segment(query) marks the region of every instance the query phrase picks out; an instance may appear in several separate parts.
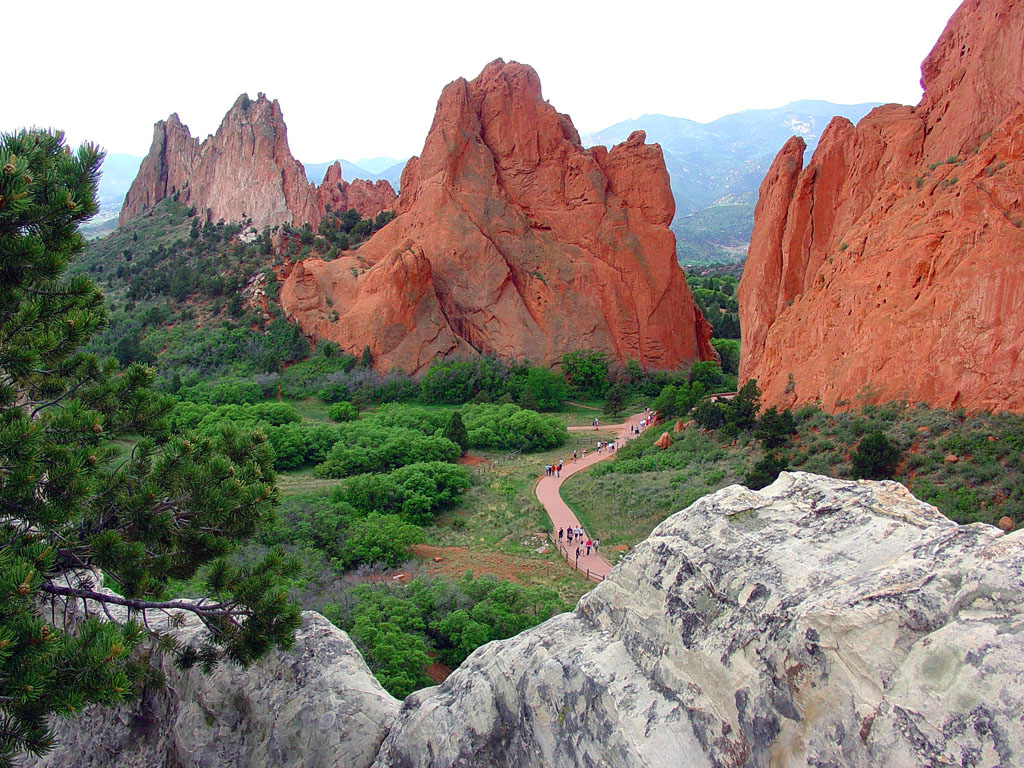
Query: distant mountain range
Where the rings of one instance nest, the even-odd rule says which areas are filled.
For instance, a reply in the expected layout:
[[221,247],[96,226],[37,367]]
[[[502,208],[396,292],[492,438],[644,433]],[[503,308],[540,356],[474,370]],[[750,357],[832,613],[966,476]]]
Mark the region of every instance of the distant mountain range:
[[[753,208],[761,181],[776,154],[791,135],[801,135],[808,144],[808,156],[814,150],[823,130],[834,116],[843,116],[856,123],[878,104],[843,105],[805,99],[777,109],[748,110],[705,123],[662,115],[645,115],[581,137],[585,147],[602,144],[610,147],[623,141],[635,130],[645,130],[648,140],[662,145],[676,203],[676,216],[671,226],[677,237],[677,252],[682,265],[743,261],[753,223]],[[99,188],[101,212],[88,227],[109,229],[143,158],[114,153],[106,158]],[[361,158],[354,163],[340,159],[344,179],[388,180],[397,192],[406,160],[378,157]],[[319,185],[332,162],[304,164],[307,179]]]
[[[387,180],[395,190],[399,191],[401,174],[408,159],[398,161],[392,158],[372,158],[370,159],[361,159],[353,163],[343,159],[339,160],[342,170],[342,175],[345,180],[351,181],[357,178],[372,181]],[[321,184],[327,170],[335,161],[331,162],[304,164],[306,175],[308,180],[317,184]]]
[[602,144],[609,147],[625,140],[635,130],[645,130],[648,142],[657,142],[662,146],[677,207],[672,227],[677,236],[677,249],[682,264],[743,260],[753,221],[753,208],[761,181],[779,149],[794,134],[802,136],[808,144],[808,157],[816,147],[822,132],[834,116],[843,116],[856,123],[878,104],[841,105],[823,101],[806,100],[794,102],[778,109],[744,111],[707,123],[660,115],[645,115],[581,137],[585,146]]

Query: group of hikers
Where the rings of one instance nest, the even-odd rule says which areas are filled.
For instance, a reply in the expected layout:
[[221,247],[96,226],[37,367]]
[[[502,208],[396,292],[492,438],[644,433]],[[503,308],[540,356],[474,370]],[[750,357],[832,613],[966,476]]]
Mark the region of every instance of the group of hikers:
[[589,556],[592,550],[597,553],[599,544],[599,540],[591,540],[588,538],[584,541],[585,535],[581,526],[575,527],[559,528],[558,537],[560,546],[564,538],[570,547],[574,540],[578,542],[575,553],[577,566],[581,554]]
[[[565,542],[570,547],[576,541],[575,560],[578,568],[580,555],[589,556],[592,551],[596,554],[598,550],[599,541],[587,538],[581,526],[559,528],[558,533],[559,548]],[[627,440],[642,434],[653,420],[651,409],[647,407],[643,418],[636,424],[630,425],[630,434]],[[565,460],[561,459],[555,464],[545,464],[545,476],[560,477]],[[611,454],[617,446],[617,441],[613,440],[603,441],[598,439],[596,449],[599,455],[606,451]],[[575,463],[579,459],[585,459],[587,451],[583,449],[573,451],[571,463]],[[592,422],[595,430],[599,428],[599,419],[595,417]]]
[[[557,464],[551,464],[545,465],[545,472],[546,476],[552,476],[559,477],[562,469],[564,460],[560,459]],[[574,461],[575,459],[575,451],[574,453]]]

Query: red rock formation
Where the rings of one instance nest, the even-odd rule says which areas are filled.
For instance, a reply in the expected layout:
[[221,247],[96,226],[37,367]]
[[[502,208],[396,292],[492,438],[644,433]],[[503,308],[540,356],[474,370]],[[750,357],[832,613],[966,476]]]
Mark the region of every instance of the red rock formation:
[[925,94],[917,108],[888,105],[874,110],[856,126],[839,117],[827,128],[809,165],[801,170],[803,142],[795,137],[782,149],[762,184],[750,249],[739,293],[742,333],[741,380],[758,379],[766,405],[790,406],[819,400],[827,410],[904,398],[945,407],[1024,410],[1024,212],[1021,190],[1024,179],[1024,4],[1013,0],[967,0],[957,11],[922,68]]
[[389,182],[385,179],[374,182],[361,179],[357,179],[350,183],[343,180],[340,162],[335,162],[328,170],[317,192],[317,198],[320,210],[324,211],[329,204],[331,210],[343,212],[353,208],[364,218],[374,217],[380,212],[394,209],[397,196]]
[[[583,149],[571,121],[544,101],[537,75],[530,67],[498,60],[471,82],[460,79],[445,87],[421,156],[410,160],[403,173],[397,218],[352,254],[331,262],[308,260],[285,281],[280,294],[283,308],[309,334],[337,341],[344,349],[358,353],[368,343],[378,367],[419,371],[441,356],[483,353],[547,364],[559,363],[563,352],[583,348],[604,350],[616,360],[637,359],[646,367],[667,369],[714,357],[709,327],[694,304],[674,254],[674,238],[668,227],[675,209],[660,147],[645,144],[641,131],[614,149]],[[415,279],[415,289],[388,281],[406,276],[404,269]]]
[[192,137],[176,114],[155,124],[153,145],[124,201],[119,218],[122,225],[165,198],[177,193],[181,202],[209,212],[209,219],[240,222],[248,218],[257,229],[286,223],[298,225],[307,222],[316,227],[323,215],[325,202],[355,208],[365,217],[393,208],[396,195],[388,182],[373,183],[357,180],[351,186],[342,181],[338,163],[332,169],[330,188],[325,182],[319,190],[307,181],[303,167],[290,153],[283,116],[277,100],[271,102],[261,93],[255,102],[242,94],[229,111],[215,134],[201,143]]

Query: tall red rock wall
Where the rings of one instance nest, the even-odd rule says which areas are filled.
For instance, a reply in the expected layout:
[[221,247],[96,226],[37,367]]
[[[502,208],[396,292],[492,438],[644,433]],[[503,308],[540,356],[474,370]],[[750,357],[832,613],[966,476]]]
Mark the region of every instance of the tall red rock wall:
[[394,208],[396,194],[386,181],[375,184],[358,179],[350,185],[342,180],[339,163],[332,167],[320,189],[307,181],[302,164],[291,155],[283,116],[277,100],[271,102],[261,93],[254,102],[244,95],[238,98],[214,135],[201,143],[193,138],[176,114],[155,125],[153,145],[126,197],[118,220],[122,225],[165,198],[177,194],[181,202],[209,212],[209,220],[239,222],[249,218],[257,229],[284,224],[300,225],[309,222],[315,229],[324,213],[324,205],[355,207],[364,218]]
[[585,348],[604,350],[615,360],[637,359],[646,367],[669,369],[714,357],[710,328],[695,306],[675,256],[674,236],[668,228],[675,209],[660,147],[646,144],[641,131],[610,151],[602,147],[583,149],[573,123],[543,100],[539,78],[529,66],[497,60],[471,82],[460,79],[445,87],[421,155],[410,160],[403,173],[396,218],[354,253],[334,261],[307,260],[293,270],[280,290],[283,309],[307,334],[332,340],[356,354],[369,344],[377,367],[418,372],[440,357],[489,354],[546,364],[558,363],[566,351]]
[[818,401],[828,410],[901,399],[947,407],[1024,411],[1024,98],[1024,4],[1018,0],[967,0],[957,11],[922,67],[925,96],[916,108],[890,105],[877,108],[856,126],[839,117],[827,128],[810,163],[802,169],[803,142],[795,137],[780,152],[762,184],[749,253],[739,291],[742,332],[741,380],[758,379],[767,405],[789,406]]

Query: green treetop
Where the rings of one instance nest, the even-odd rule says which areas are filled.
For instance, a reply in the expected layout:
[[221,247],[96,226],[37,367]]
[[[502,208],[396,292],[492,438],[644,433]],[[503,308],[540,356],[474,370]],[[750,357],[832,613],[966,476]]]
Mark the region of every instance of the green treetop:
[[[89,278],[64,276],[68,261],[85,248],[76,227],[97,211],[95,193],[102,153],[91,144],[69,152],[60,133],[27,131],[0,137],[0,766],[7,766],[18,752],[41,754],[54,744],[49,715],[72,715],[91,703],[112,705],[130,698],[144,684],[161,682],[145,659],[155,644],[174,654],[179,665],[211,668],[223,659],[247,665],[275,646],[289,647],[299,620],[298,608],[287,601],[279,578],[291,572],[291,564],[275,552],[263,562],[240,566],[227,561],[233,542],[252,533],[277,503],[271,451],[264,436],[225,428],[212,437],[170,436],[165,417],[173,401],[152,392],[153,370],[135,363],[121,373],[115,364],[77,351],[107,320],[102,296]],[[148,629],[148,612],[178,608],[199,618],[207,630],[199,646],[178,646]],[[208,597],[195,601],[170,599],[168,581],[189,578],[205,564]],[[65,623],[63,605],[89,600],[91,618]],[[99,572],[118,594],[100,588]]]

